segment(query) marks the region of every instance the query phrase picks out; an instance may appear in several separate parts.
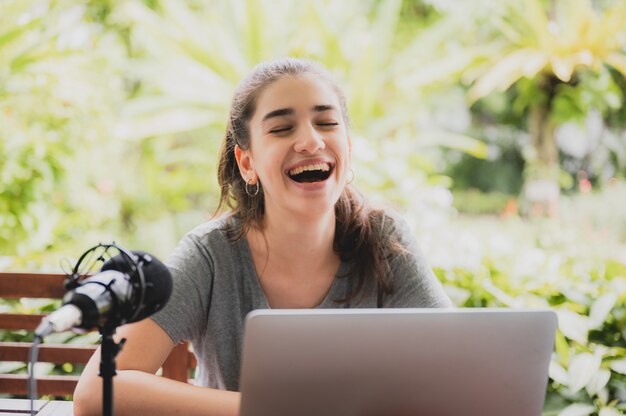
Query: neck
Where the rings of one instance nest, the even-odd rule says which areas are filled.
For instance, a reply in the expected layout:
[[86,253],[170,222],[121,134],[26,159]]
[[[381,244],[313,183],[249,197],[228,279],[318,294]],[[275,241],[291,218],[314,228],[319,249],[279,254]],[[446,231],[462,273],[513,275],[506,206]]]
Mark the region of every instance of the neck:
[[259,253],[263,255],[270,264],[280,264],[291,269],[315,270],[323,267],[336,259],[336,254],[333,249],[335,230],[335,215],[334,210],[325,215],[313,218],[300,219],[291,217],[283,218],[266,214],[261,227],[255,227],[250,230],[249,240]]

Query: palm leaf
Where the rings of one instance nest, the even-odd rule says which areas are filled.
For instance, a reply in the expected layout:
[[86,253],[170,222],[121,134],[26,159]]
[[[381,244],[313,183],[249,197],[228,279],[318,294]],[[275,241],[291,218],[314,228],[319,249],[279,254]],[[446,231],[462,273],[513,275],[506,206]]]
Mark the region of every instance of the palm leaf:
[[521,49],[513,51],[505,56],[482,75],[477,80],[468,93],[468,97],[472,102],[478,99],[486,96],[495,91],[503,91],[507,89],[514,83],[523,77],[527,77],[532,78],[543,69],[546,64],[547,60],[546,56],[540,51],[532,49]]
[[30,31],[43,23],[41,18],[37,18],[30,21],[26,23],[11,29],[5,32],[0,34],[0,48],[2,48],[18,39]]
[[620,72],[626,77],[626,55],[621,53],[613,52],[608,55],[605,60],[607,64],[608,64]]
[[450,131],[442,129],[436,128],[434,129],[422,130],[418,136],[418,141],[422,146],[429,145],[440,146],[459,151],[469,154],[477,158],[484,159],[488,156],[488,146],[483,142],[469,135]]

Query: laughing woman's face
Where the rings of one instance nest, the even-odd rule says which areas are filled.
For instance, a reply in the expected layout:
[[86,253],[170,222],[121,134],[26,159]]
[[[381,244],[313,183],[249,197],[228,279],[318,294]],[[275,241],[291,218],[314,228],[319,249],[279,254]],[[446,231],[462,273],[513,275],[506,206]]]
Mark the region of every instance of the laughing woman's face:
[[291,215],[313,217],[334,212],[334,206],[342,192],[345,185],[350,163],[350,140],[338,96],[328,83],[311,75],[285,76],[264,88],[257,99],[255,112],[249,123],[250,149],[236,151],[240,170],[245,181],[254,184],[257,180],[261,182],[264,192],[266,214],[278,216]]

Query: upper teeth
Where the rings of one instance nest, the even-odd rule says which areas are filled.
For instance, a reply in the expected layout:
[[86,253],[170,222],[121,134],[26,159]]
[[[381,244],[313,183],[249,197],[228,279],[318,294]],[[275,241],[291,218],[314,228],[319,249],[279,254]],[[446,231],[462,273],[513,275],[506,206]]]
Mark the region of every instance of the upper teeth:
[[331,166],[327,163],[316,163],[318,164],[314,164],[297,167],[288,171],[289,175],[296,175],[301,173],[305,171],[313,171],[317,170],[324,171],[329,171]]

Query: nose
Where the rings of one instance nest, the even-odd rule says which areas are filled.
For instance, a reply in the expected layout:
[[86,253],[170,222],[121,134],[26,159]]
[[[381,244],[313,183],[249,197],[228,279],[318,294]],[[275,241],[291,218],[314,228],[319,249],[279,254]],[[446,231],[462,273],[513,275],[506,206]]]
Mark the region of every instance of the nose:
[[302,152],[314,153],[325,148],[325,143],[323,135],[312,126],[310,125],[303,129],[301,133],[297,135],[294,145],[294,150],[299,153]]

